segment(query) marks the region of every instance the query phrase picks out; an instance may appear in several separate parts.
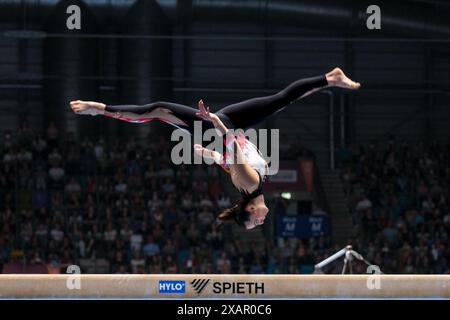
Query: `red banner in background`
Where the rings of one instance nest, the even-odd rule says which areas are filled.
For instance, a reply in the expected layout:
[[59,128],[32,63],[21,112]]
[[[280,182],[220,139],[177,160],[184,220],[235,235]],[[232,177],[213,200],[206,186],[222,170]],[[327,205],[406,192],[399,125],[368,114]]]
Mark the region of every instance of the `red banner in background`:
[[313,192],[314,182],[314,163],[312,159],[303,159],[299,161],[300,166],[301,174],[303,177],[306,188],[306,192],[307,191],[311,193]]

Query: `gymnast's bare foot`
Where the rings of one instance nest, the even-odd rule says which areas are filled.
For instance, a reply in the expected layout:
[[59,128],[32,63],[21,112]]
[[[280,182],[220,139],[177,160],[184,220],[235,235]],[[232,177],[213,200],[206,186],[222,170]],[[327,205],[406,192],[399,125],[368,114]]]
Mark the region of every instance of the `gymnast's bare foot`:
[[346,76],[343,71],[339,68],[335,68],[335,69],[325,75],[330,86],[334,86],[349,89],[355,90],[360,88],[361,84],[359,82],[355,82]]
[[95,102],[93,101],[88,101],[76,100],[70,102],[70,106],[73,111],[77,114],[86,115],[91,115],[93,116],[104,113],[105,105],[102,103]]

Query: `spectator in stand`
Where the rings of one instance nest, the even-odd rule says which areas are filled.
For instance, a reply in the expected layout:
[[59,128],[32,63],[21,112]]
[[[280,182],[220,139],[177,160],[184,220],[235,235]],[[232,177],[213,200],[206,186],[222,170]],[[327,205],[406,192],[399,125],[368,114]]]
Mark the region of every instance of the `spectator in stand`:
[[147,240],[143,248],[143,251],[146,257],[152,257],[156,255],[159,255],[160,251],[160,247],[158,243],[155,242],[153,236],[149,235],[147,238]]

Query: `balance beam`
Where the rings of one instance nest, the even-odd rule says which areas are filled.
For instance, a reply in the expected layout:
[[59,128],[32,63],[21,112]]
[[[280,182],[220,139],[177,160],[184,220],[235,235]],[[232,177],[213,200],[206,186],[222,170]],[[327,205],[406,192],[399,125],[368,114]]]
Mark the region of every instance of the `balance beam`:
[[[0,299],[117,299],[169,299],[173,298],[208,299],[229,299],[250,298],[263,299],[267,298],[312,299],[322,298],[333,299],[399,298],[436,299],[450,298],[450,275],[213,275],[209,274],[193,275],[92,275],[32,275],[10,274],[0,276]],[[162,293],[167,289],[178,290],[178,293]],[[176,283],[169,281],[182,281]]]

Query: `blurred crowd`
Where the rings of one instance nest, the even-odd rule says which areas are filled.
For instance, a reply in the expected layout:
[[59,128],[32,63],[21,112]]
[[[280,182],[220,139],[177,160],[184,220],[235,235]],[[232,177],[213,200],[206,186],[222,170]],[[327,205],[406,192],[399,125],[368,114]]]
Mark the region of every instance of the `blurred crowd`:
[[[217,211],[233,204],[225,184],[225,174],[219,166],[193,165],[173,166],[170,161],[171,145],[166,136],[153,137],[141,144],[135,139],[120,139],[109,141],[89,139],[79,140],[71,132],[61,132],[51,124],[44,133],[35,132],[25,122],[18,131],[2,133],[0,140],[0,268],[5,272],[38,272],[42,270],[57,273],[72,264],[80,265],[83,272],[128,273],[310,273],[317,259],[322,259],[328,254],[329,240],[322,237],[305,241],[294,239],[276,242],[271,239],[261,245],[245,242],[233,235],[233,229],[229,223],[219,230],[214,222]],[[29,269],[40,265],[42,269]]]
[[450,144],[434,142],[429,144],[420,143],[414,144],[399,142],[392,136],[388,141],[381,143],[373,142],[367,145],[341,150],[340,157],[342,177],[350,203],[354,226],[357,236],[356,241],[360,250],[369,261],[380,266],[384,273],[449,273],[450,251],[449,237],[450,233]]
[[[109,141],[88,139],[78,140],[71,132],[61,132],[52,124],[42,133],[36,132],[25,124],[16,132],[4,132],[0,137],[0,269],[7,273],[8,266],[16,265],[15,272],[35,270],[27,267],[40,266],[48,272],[59,272],[71,264],[81,265],[83,272],[120,273],[312,273],[314,265],[339,249],[323,237],[307,239],[266,239],[264,244],[249,242],[234,234],[232,224],[227,224],[219,230],[214,222],[217,211],[233,204],[233,195],[228,192],[226,173],[218,166],[194,165],[173,166],[170,160],[171,145],[164,135],[141,142],[131,139],[120,139]],[[342,180],[349,201],[356,237],[350,240],[356,250],[386,273],[448,273],[450,257],[449,233],[450,229],[450,146],[446,144],[405,144],[392,138],[386,143],[377,143],[341,150],[338,157]],[[272,210],[284,206],[281,198],[270,202]],[[338,263],[326,272],[339,273],[343,265]],[[359,264],[354,272],[365,272],[365,265]],[[300,153],[290,148],[294,156]]]

